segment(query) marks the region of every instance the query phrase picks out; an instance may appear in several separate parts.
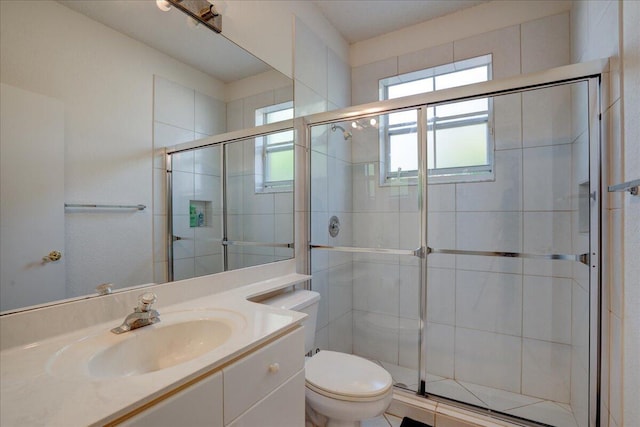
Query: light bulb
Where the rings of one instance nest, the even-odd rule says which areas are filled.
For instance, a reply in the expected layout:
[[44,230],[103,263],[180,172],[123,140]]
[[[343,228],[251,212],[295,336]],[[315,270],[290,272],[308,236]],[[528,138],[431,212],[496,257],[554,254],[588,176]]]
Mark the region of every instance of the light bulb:
[[357,129],[358,125],[357,122],[353,121],[351,124],[352,128]]
[[371,126],[375,126],[377,123],[377,122],[375,118],[371,118],[369,122]]
[[171,8],[171,4],[166,0],[156,0],[156,4],[159,9],[165,12],[169,11]]

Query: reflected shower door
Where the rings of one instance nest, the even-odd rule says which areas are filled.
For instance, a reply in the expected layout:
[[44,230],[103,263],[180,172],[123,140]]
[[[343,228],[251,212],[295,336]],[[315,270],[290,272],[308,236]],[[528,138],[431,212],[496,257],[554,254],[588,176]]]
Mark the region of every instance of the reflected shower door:
[[[598,284],[588,260],[597,253],[597,203],[589,196],[598,192],[596,175],[598,131],[591,131],[590,119],[598,112],[594,81],[577,82],[487,98],[489,109],[486,134],[478,136],[490,147],[486,167],[466,170],[460,167],[457,175],[428,174],[427,297],[423,380],[426,393],[552,425],[589,427],[589,404],[594,361],[590,352],[590,327],[596,324],[591,310]],[[451,147],[467,147],[474,142],[467,131],[457,131],[441,137],[435,129],[429,136],[429,145],[437,166],[440,157],[452,158]],[[462,104],[445,103],[428,107],[456,109]]]
[[311,127],[310,173],[311,225],[311,255],[312,289],[321,294],[316,336],[316,348],[355,354],[377,362],[391,373],[395,385],[417,391],[419,386],[420,294],[420,259],[414,251],[420,246],[420,212],[418,183],[418,142],[417,109]]
[[222,242],[223,232],[221,146],[213,146],[204,148],[171,154],[172,177],[171,210],[173,234],[172,253],[173,280],[180,280],[224,271]]

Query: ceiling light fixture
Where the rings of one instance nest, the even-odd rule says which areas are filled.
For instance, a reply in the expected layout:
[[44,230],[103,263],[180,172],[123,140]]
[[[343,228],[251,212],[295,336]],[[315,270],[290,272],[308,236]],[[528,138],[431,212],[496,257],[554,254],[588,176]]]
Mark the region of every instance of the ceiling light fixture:
[[203,24],[216,33],[221,33],[222,29],[222,16],[217,11],[214,5],[210,2],[206,0],[165,0],[169,3],[198,22]]
[[170,10],[171,8],[171,4],[166,0],[156,0],[156,4],[158,8],[162,11],[166,12]]

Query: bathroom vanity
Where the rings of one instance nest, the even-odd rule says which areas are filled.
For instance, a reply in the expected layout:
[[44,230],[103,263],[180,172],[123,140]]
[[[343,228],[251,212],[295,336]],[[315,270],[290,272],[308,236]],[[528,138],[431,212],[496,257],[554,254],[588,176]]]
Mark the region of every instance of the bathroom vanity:
[[[4,426],[53,425],[146,425],[275,426],[304,425],[304,332],[301,322],[307,315],[249,301],[257,297],[304,282],[309,276],[290,274],[260,281],[209,295],[159,307],[161,322],[120,334],[109,332],[123,320],[116,319],[26,344],[2,348],[1,356],[0,424]],[[158,303],[168,296],[161,291],[176,288],[158,288]],[[8,337],[4,323],[3,338]],[[37,323],[33,317],[26,321]]]

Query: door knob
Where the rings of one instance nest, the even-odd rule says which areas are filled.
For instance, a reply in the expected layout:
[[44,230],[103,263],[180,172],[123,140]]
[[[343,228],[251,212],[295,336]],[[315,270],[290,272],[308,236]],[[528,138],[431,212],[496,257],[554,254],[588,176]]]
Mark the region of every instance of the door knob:
[[43,263],[54,262],[60,260],[62,257],[62,253],[59,251],[54,251],[56,250],[52,251],[46,256],[42,258]]

